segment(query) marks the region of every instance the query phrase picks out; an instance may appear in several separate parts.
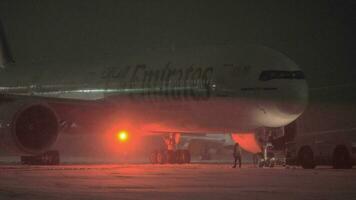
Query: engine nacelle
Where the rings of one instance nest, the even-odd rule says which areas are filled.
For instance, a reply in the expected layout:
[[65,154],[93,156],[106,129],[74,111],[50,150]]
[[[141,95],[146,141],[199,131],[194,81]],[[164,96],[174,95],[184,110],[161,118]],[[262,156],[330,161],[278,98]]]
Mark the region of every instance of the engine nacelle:
[[5,103],[0,106],[0,147],[10,153],[20,155],[33,155],[40,154],[48,150],[53,145],[57,138],[59,131],[59,122],[56,112],[46,103],[43,102],[16,101],[9,103]]

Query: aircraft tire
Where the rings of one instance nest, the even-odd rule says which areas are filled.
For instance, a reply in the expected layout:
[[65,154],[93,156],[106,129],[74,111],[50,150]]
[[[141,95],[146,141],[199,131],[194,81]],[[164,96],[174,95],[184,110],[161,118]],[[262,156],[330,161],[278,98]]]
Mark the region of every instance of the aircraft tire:
[[157,160],[157,151],[154,151],[150,154],[149,159],[152,165],[153,164],[157,164],[158,163]]
[[165,164],[167,162],[167,158],[166,153],[165,151],[158,151],[157,154],[157,163],[160,164]]
[[181,150],[177,150],[176,153],[176,163],[181,164],[183,164],[183,156],[182,155],[183,151]]
[[47,159],[46,161],[48,165],[59,165],[60,161],[60,155],[58,151],[48,151],[47,153],[46,151]]
[[336,169],[348,169],[352,168],[352,162],[350,158],[350,155],[346,147],[342,146],[340,146],[335,149],[333,157],[333,168]]
[[182,157],[183,155],[182,159],[183,163],[190,163],[191,161],[191,155],[189,150],[183,150],[182,153]]
[[308,146],[302,148],[299,154],[299,158],[301,166],[305,169],[314,169],[316,166],[314,162],[314,157],[313,152]]
[[177,158],[176,154],[177,156],[177,151],[168,150],[167,153],[167,162],[172,164],[176,163],[177,159]]

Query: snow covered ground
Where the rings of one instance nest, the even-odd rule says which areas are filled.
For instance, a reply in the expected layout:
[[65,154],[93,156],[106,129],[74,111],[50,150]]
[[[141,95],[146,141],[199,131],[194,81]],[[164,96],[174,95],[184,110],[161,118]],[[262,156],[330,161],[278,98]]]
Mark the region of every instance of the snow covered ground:
[[143,164],[137,165],[124,164],[120,165],[77,165],[41,166],[0,165],[0,200],[15,199],[24,199],[28,200],[35,199],[91,199],[95,200],[102,199],[177,199],[181,200],[190,199],[199,199],[203,200],[218,199],[261,199],[265,200],[272,199],[356,199],[356,170],[336,170],[328,168],[321,168],[314,170],[276,168],[260,169],[244,165],[242,169],[232,169],[230,165],[224,164],[199,164],[177,165],[159,165]]

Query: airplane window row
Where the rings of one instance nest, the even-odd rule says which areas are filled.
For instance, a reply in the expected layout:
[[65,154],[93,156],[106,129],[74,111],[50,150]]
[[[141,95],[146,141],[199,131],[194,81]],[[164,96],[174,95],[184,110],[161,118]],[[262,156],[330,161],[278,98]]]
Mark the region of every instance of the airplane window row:
[[260,75],[259,80],[263,81],[267,81],[275,79],[305,79],[305,76],[303,72],[301,71],[285,71],[273,70],[270,70],[266,71],[262,71],[262,73]]

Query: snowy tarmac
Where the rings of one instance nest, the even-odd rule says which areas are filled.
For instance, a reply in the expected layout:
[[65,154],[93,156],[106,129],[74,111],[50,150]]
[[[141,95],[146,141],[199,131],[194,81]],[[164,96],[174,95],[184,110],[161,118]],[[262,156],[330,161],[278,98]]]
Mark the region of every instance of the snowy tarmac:
[[232,169],[230,165],[224,164],[199,164],[177,165],[157,165],[143,164],[137,165],[124,164],[120,165],[77,165],[41,166],[0,165],[0,200],[15,199],[24,199],[28,200],[35,199],[91,199],[95,200],[106,199],[177,199],[181,200],[192,199],[208,200],[213,199],[261,199],[265,200],[292,199],[356,199],[356,169],[348,170],[336,170],[329,168],[324,168],[312,170],[276,168],[261,169],[250,166],[245,166],[241,169]]

